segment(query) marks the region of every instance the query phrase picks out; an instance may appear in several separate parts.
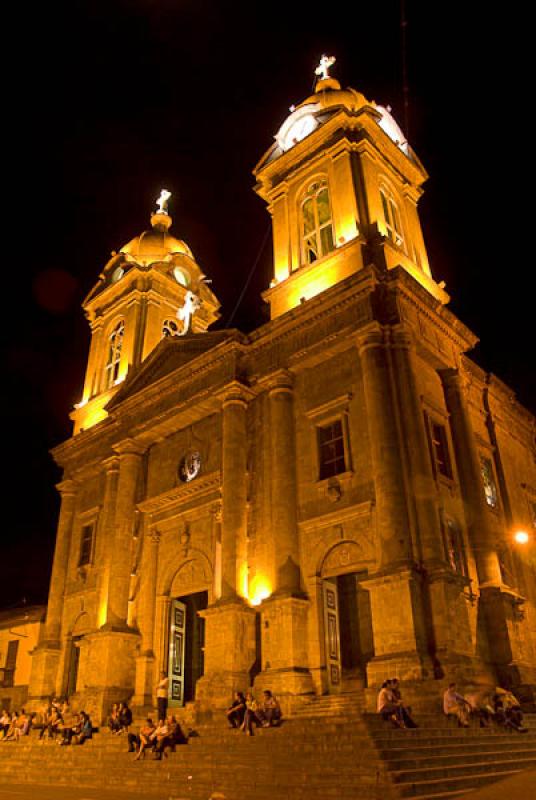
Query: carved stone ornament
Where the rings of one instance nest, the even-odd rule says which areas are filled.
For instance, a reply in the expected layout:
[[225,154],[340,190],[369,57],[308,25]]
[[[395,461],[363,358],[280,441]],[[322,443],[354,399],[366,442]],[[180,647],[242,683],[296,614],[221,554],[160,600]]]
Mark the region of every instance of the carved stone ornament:
[[179,463],[178,474],[180,480],[186,483],[191,481],[197,477],[201,469],[201,456],[199,452],[192,450],[185,454]]

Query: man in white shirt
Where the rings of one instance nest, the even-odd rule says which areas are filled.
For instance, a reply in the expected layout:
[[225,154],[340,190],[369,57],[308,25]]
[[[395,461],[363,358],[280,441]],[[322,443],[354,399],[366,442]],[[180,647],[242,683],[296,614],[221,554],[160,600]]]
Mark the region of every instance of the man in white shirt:
[[456,716],[460,727],[469,727],[469,717],[471,710],[471,706],[464,696],[460,694],[456,691],[456,683],[451,683],[445,691],[443,697],[443,711],[447,716],[451,715]]
[[156,691],[158,715],[158,720],[165,720],[167,716],[168,695],[169,687],[169,680],[165,672],[160,672],[160,680],[156,687]]

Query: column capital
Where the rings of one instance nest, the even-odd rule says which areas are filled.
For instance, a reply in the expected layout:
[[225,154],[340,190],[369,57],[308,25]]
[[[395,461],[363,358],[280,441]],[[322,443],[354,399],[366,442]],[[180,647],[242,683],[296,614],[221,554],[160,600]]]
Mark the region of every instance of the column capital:
[[267,390],[269,395],[272,396],[278,393],[292,393],[294,388],[294,376],[289,370],[281,369],[261,379],[259,383]]
[[373,322],[368,325],[356,333],[356,341],[359,353],[362,354],[368,349],[381,347],[385,345],[385,339],[383,327],[377,322]]
[[248,404],[255,396],[251,389],[239,381],[235,380],[226,385],[219,394],[222,404],[222,408],[232,405],[239,405],[246,409]]
[[70,479],[66,479],[56,484],[56,487],[55,487],[62,497],[75,496],[78,490],[79,484],[74,480]]
[[215,522],[218,523],[222,523],[222,502],[223,501],[219,500],[213,504],[210,508],[211,513]]
[[463,388],[463,378],[458,368],[447,368],[438,370],[438,371],[442,384],[447,388],[454,388],[460,390]]
[[413,332],[405,326],[401,325],[396,325],[391,328],[390,333],[390,338],[392,346],[397,349],[401,349],[411,351],[415,350],[415,340]]
[[102,464],[106,473],[111,474],[119,471],[120,461],[118,455],[113,455],[115,456],[111,456],[103,461]]
[[112,446],[112,450],[120,456],[126,456],[130,455],[141,456],[145,453],[146,447],[135,440],[129,438],[117,443]]
[[153,545],[158,546],[161,540],[161,533],[156,529],[151,529],[148,534],[149,538],[150,541]]

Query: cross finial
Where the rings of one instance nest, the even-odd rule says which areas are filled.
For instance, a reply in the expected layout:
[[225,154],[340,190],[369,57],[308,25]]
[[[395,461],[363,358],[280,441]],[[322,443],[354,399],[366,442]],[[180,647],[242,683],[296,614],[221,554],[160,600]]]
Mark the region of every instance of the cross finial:
[[162,189],[159,197],[156,202],[157,206],[157,214],[168,214],[168,202],[171,196],[171,192],[165,189]]
[[329,74],[329,68],[335,63],[336,59],[334,56],[328,56],[324,54],[321,58],[319,64],[315,70],[315,74],[320,77],[324,80],[330,77]]

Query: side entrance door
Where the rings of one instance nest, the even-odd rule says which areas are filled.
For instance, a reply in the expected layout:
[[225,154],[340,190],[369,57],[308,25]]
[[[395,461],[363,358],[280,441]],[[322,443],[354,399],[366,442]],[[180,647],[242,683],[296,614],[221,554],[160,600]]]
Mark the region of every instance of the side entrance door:
[[186,626],[186,604],[173,598],[171,605],[169,645],[169,662],[168,666],[169,686],[169,706],[184,706],[185,668]]
[[328,685],[330,693],[338,693],[341,688],[341,663],[340,640],[338,605],[338,596],[336,579],[332,580],[328,579],[323,581],[324,624],[325,634],[326,665],[328,681]]

